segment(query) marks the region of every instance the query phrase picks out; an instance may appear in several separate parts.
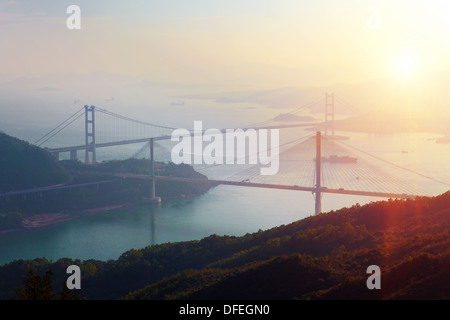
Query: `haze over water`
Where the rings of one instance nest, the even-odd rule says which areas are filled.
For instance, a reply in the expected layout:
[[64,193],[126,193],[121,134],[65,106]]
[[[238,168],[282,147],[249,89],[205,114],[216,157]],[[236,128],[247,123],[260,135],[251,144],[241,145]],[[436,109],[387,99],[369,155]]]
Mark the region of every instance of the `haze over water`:
[[[76,259],[96,259],[101,260],[116,259],[127,250],[143,248],[149,245],[169,242],[197,240],[212,234],[238,236],[267,229],[296,221],[314,214],[314,199],[312,193],[304,192],[225,186],[218,186],[201,196],[193,198],[163,202],[161,206],[148,205],[130,209],[122,209],[100,213],[34,231],[0,235],[0,265],[18,259],[31,259],[41,257],[54,260],[65,257]],[[436,135],[423,133],[407,135],[379,135],[349,134],[353,137],[347,143],[374,152],[398,164],[445,181],[449,180],[449,173],[438,169],[446,166],[445,162],[450,156],[450,151],[447,145],[428,140]],[[322,211],[326,212],[358,203],[362,204],[383,199],[379,198],[343,195],[323,194]],[[437,195],[446,191],[446,186],[417,176],[416,181],[428,195]],[[232,166],[204,169],[202,174],[211,174],[224,175],[224,171],[240,171]],[[427,152],[425,158],[419,156],[422,150]],[[409,150],[408,154],[401,153],[405,148]]]
[[[5,44],[0,51],[0,131],[33,143],[85,105],[93,105],[134,119],[180,128],[192,128],[194,120],[202,120],[206,128],[236,128],[286,115],[302,117],[302,121],[323,122],[325,109],[324,93],[335,93],[336,120],[359,116],[337,133],[351,137],[345,143],[397,165],[447,183],[443,184],[355,152],[360,160],[357,166],[333,170],[324,165],[324,173],[336,174],[323,182],[334,187],[373,186],[366,181],[396,174],[396,178],[385,179],[380,186],[395,190],[408,186],[429,195],[437,195],[448,190],[450,150],[449,144],[438,144],[434,140],[450,135],[447,93],[450,80],[449,3],[443,0],[421,1],[348,1],[344,4],[333,0],[276,2],[271,0],[189,1],[76,1],[81,10],[81,30],[68,30],[66,4],[48,0],[0,1],[0,43]],[[196,198],[164,202],[161,207],[147,206],[101,213],[30,232],[0,235],[0,265],[16,259],[46,258],[115,259],[130,248],[141,248],[151,244],[198,239],[213,234],[240,235],[289,223],[313,215],[315,202],[311,193],[303,192],[219,186]],[[50,147],[84,144],[84,117],[41,146]],[[378,200],[377,198],[324,194],[322,212]],[[297,175],[282,170],[278,178],[282,182],[301,185],[313,183],[312,160],[309,154],[303,164],[309,169]],[[140,150],[140,144],[98,150],[98,160],[127,159]],[[245,179],[240,169],[226,167],[208,168],[197,166],[201,173],[214,177],[233,176]],[[103,130],[109,130],[110,139],[126,136],[125,130],[113,121],[101,127],[107,120],[99,115],[99,139]],[[315,132],[301,129],[289,129],[281,132],[281,144]],[[157,147],[156,160],[167,162],[170,158],[171,143],[161,142]],[[137,156],[148,157],[146,149]],[[295,169],[298,164],[290,162],[289,167]],[[300,158],[305,154],[300,151],[294,156]]]

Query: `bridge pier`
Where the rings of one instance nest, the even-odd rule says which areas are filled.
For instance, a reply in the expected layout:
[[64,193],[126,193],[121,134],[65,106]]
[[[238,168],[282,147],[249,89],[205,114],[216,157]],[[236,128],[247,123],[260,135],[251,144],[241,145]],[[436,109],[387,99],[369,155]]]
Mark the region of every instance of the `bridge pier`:
[[78,160],[77,155],[77,150],[71,150],[70,153],[70,160],[76,161]]

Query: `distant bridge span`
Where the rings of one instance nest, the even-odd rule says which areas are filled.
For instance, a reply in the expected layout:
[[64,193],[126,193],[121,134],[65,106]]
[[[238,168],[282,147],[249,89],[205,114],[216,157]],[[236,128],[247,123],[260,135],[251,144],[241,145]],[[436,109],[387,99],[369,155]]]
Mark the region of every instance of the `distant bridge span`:
[[127,179],[127,178],[136,179],[140,179],[162,181],[188,182],[191,183],[199,183],[215,185],[225,185],[249,187],[260,188],[274,189],[287,190],[300,191],[328,193],[341,194],[365,196],[388,198],[411,199],[416,197],[416,195],[400,194],[393,193],[373,192],[352,190],[336,189],[332,189],[324,187],[316,188],[312,187],[294,186],[271,184],[233,181],[204,179],[194,179],[178,177],[164,176],[156,176],[136,174],[118,174],[115,176]]
[[[117,141],[113,142],[101,143],[96,143],[94,148],[101,148],[132,144],[144,143],[149,142],[151,138],[155,141],[168,140],[172,139],[170,135],[164,135],[164,136],[144,138]],[[72,152],[72,153],[83,150],[91,150],[94,146],[91,144],[86,144],[82,145],[55,148],[46,148],[47,151],[53,154],[57,155],[64,152]],[[242,128],[243,130],[252,129],[257,130],[268,129],[280,129],[287,128],[306,127],[319,126],[324,124],[323,122],[321,123],[306,123],[286,125],[270,126],[259,127],[251,128]],[[226,134],[226,131],[231,129],[221,129],[220,131],[224,134]],[[191,131],[191,137],[196,132]],[[206,131],[205,129],[202,133],[204,134]],[[71,158],[74,158],[73,154]]]
[[[323,193],[328,193],[387,198],[409,199],[417,197],[416,195],[385,192],[378,192],[357,190],[333,189],[322,186],[322,171],[321,130],[325,131],[325,137],[331,129],[331,135],[334,136],[334,94],[326,94],[325,105],[325,122],[320,122],[278,125],[267,125],[267,121],[256,123],[254,127],[242,127],[241,130],[263,130],[305,127],[319,127],[316,133],[315,179],[312,187],[293,185],[294,186],[262,183],[254,183],[247,180],[239,182],[235,181],[200,179],[195,179],[167,176],[158,176],[155,169],[154,150],[154,141],[171,140],[171,134],[176,128],[152,124],[122,116],[103,109],[88,106],[84,106],[85,126],[85,143],[81,145],[45,149],[59,158],[61,152],[70,152],[70,159],[77,160],[77,151],[85,151],[85,163],[96,163],[96,149],[101,148],[142,143],[149,143],[150,159],[150,175],[124,174],[116,175],[117,178],[128,179],[146,179],[151,181],[150,197],[146,200],[153,202],[161,202],[160,198],[155,196],[155,181],[167,181],[208,184],[213,185],[225,185],[272,189],[312,192],[315,198],[315,215],[319,214],[321,210],[321,197]],[[120,123],[112,122],[113,130],[124,120],[134,127],[138,124],[147,126],[157,131],[147,132],[138,136],[143,138],[130,137],[126,138],[122,137],[120,141],[97,143],[96,138],[95,116],[96,110]],[[83,115],[82,108],[80,110],[38,141],[45,139],[41,144],[45,142]],[[198,134],[206,135],[206,130],[190,130],[185,136],[192,136]],[[226,134],[228,130],[237,130],[238,128],[224,129],[219,130],[222,134]],[[25,193],[47,190],[24,190]],[[407,193],[417,193],[408,189]],[[169,130],[163,132],[160,130]]]

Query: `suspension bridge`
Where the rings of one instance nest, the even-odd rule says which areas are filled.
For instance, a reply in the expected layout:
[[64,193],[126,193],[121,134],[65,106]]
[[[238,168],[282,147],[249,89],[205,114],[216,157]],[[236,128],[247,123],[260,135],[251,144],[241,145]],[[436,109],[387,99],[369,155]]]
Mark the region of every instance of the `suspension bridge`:
[[[203,183],[214,185],[227,185],[243,187],[289,190],[311,192],[315,200],[315,214],[320,214],[322,196],[327,193],[335,194],[407,199],[426,194],[415,182],[417,177],[449,186],[449,184],[398,165],[354,146],[335,135],[335,102],[338,98],[333,94],[326,94],[321,98],[297,108],[282,116],[286,117],[304,112],[315,105],[324,103],[325,115],[324,121],[318,122],[280,124],[280,116],[277,124],[272,120],[262,121],[242,128],[254,130],[300,128],[321,129],[284,143],[280,145],[280,170],[275,176],[262,176],[259,171],[262,165],[240,165],[238,173],[220,169],[227,165],[220,164],[197,166],[196,169],[202,172],[216,167],[215,173],[207,174],[208,179],[192,179],[160,175],[158,171],[159,164],[155,159],[155,144],[161,141],[170,140],[172,132],[177,128],[135,119],[93,106],[84,106],[34,143],[39,146],[43,146],[69,126],[84,118],[84,142],[75,145],[45,148],[59,160],[61,153],[70,153],[70,160],[78,160],[78,152],[84,152],[84,163],[95,164],[97,161],[97,150],[101,148],[123,146],[133,144],[143,144],[142,148],[131,157],[136,157],[143,152],[150,156],[150,175],[122,174],[117,178],[128,179],[151,179],[150,200],[154,202],[161,201],[156,195],[155,181]],[[57,186],[49,189],[66,188],[71,186]],[[190,135],[197,134],[191,129]],[[219,131],[225,133],[227,128]]]

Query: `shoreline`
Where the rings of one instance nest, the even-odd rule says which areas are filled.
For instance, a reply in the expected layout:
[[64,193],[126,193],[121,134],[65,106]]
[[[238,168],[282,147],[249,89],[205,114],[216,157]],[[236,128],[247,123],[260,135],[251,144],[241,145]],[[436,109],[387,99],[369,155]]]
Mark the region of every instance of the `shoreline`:
[[37,230],[62,223],[79,218],[88,216],[93,215],[97,213],[111,211],[131,207],[135,205],[117,205],[115,206],[110,206],[94,208],[76,211],[69,213],[61,213],[63,212],[55,213],[38,214],[25,218],[22,222],[22,226],[17,228],[4,230],[0,230],[0,235],[6,234],[23,232]]
[[[111,206],[107,206],[80,210],[69,212],[49,213],[33,215],[23,219],[21,227],[4,230],[0,230],[0,236],[7,234],[24,232],[36,230],[52,226],[76,219],[97,214],[98,213],[112,211],[119,209],[129,209],[144,205],[150,205],[142,200],[141,202],[131,203]],[[170,197],[163,199],[166,201],[184,200],[199,197],[205,193],[200,194],[186,196],[184,194],[178,197]]]

